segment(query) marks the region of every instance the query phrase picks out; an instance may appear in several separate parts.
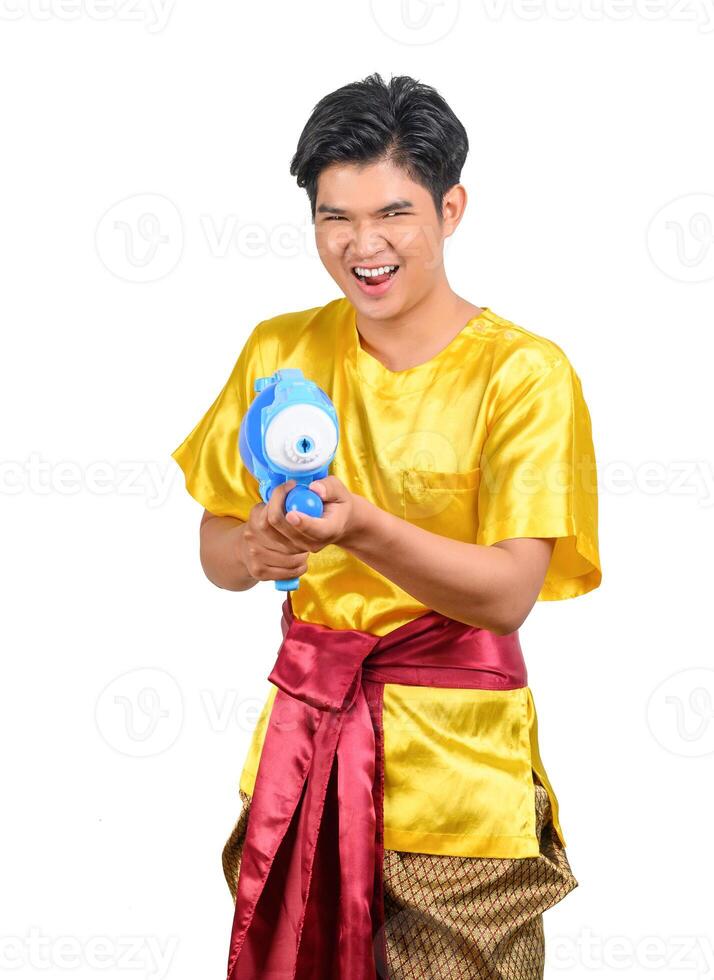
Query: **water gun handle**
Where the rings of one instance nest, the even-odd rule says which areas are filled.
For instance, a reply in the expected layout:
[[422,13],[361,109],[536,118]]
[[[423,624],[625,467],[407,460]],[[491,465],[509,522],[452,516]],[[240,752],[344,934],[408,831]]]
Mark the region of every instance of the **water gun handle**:
[[[301,484],[297,484],[287,495],[285,501],[285,513],[294,510],[312,517],[321,517],[323,510],[323,503],[318,494]],[[280,591],[291,591],[298,588],[300,580],[298,576],[291,579],[275,580],[275,588]]]

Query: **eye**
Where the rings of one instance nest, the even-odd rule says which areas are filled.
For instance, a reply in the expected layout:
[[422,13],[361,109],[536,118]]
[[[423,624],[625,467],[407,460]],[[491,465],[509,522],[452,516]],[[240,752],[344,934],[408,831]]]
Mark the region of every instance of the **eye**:
[[337,215],[332,215],[327,217],[323,220],[329,221],[334,220],[343,220],[343,216]]
[[410,212],[395,211],[391,211],[386,214],[385,217],[387,217],[391,215],[408,215],[409,213]]

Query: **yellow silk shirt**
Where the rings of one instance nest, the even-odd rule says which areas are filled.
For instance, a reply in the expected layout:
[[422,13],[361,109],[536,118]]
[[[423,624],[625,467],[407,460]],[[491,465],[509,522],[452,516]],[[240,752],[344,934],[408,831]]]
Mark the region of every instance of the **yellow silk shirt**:
[[[381,508],[437,534],[485,546],[516,536],[557,538],[539,600],[558,600],[585,594],[600,585],[596,472],[590,418],[578,377],[561,347],[484,308],[432,359],[402,371],[391,371],[361,346],[354,306],[344,297],[322,306],[265,319],[252,330],[226,383],[209,410],[172,455],[184,473],[188,492],[210,512],[246,521],[253,506],[261,501],[256,480],[242,463],[237,446],[240,421],[254,397],[253,380],[282,368],[298,368],[329,395],[339,416],[340,441],[330,470],[350,489]],[[540,757],[534,701],[529,688],[501,691],[384,685],[385,784],[385,848],[460,856],[521,857],[536,856],[533,769],[550,794],[556,832],[565,845],[556,798]],[[391,581],[335,544],[308,557],[308,570],[291,596],[294,613],[301,619],[339,629],[355,628],[381,636],[425,612],[427,608]],[[240,779],[241,789],[251,794],[276,688],[271,684]]]

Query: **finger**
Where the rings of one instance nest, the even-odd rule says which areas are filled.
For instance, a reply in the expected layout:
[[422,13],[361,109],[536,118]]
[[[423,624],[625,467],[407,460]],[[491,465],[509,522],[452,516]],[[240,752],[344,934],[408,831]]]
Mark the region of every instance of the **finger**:
[[327,489],[323,480],[315,480],[309,484],[308,488],[316,493],[320,497],[323,502],[327,499]]
[[291,562],[298,561],[309,553],[306,548],[299,550],[299,548],[289,543],[286,539],[282,539],[283,544],[276,548],[269,544],[267,545],[258,543],[255,548],[255,553],[259,555],[265,560],[273,564],[284,562]]
[[299,577],[308,571],[307,561],[297,566],[291,567],[264,565],[263,567],[266,574],[275,579],[283,579]]
[[280,533],[270,522],[271,515],[284,507],[279,501],[280,497],[285,497],[291,486],[280,485],[273,490],[269,501],[258,508],[255,526],[257,537],[261,547],[268,548],[279,554],[293,554],[297,551],[294,542],[288,539],[285,535]]
[[285,507],[285,497],[296,484],[296,480],[292,479],[277,486],[272,493],[266,509],[265,518],[268,526],[276,534],[289,542],[300,551],[306,551],[306,542],[292,524],[286,520]]
[[268,524],[266,515],[265,525],[260,527],[258,540],[263,548],[271,551],[282,556],[298,554],[307,551],[310,543],[297,529],[292,527],[290,523],[285,520],[284,516],[280,519],[283,523],[281,529]]
[[282,571],[293,574],[306,565],[309,557],[309,552],[299,553],[287,556],[274,552],[263,551],[262,557],[262,564],[266,567],[272,570]]
[[326,539],[330,530],[326,527],[326,519],[324,516],[320,517],[313,517],[297,511],[291,511],[286,517],[286,521],[310,543],[318,543]]
[[298,543],[290,539],[268,523],[267,505],[264,505],[258,524],[257,539],[261,547],[278,555],[292,555],[306,550],[304,543]]
[[285,498],[290,491],[296,484],[295,479],[290,479],[276,486],[272,491],[263,513],[263,527],[275,541],[282,541],[284,537],[277,529],[280,516],[284,515],[285,507]]
[[323,501],[332,501],[337,502],[345,499],[345,493],[346,489],[343,483],[335,475],[328,475],[328,476],[316,479],[309,484],[309,488],[317,493]]

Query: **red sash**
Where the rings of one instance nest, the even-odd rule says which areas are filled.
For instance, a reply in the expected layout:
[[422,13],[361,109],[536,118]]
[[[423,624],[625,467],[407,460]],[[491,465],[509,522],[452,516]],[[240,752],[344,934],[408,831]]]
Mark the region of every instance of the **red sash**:
[[228,980],[373,980],[387,977],[382,883],[384,755],[382,707],[383,683],[454,688],[510,690],[527,686],[527,674],[517,631],[503,637],[430,611],[380,637],[360,630],[337,630],[294,617],[289,593],[282,606],[283,639],[269,680],[278,688],[264,739],[242,853],[228,963]]

